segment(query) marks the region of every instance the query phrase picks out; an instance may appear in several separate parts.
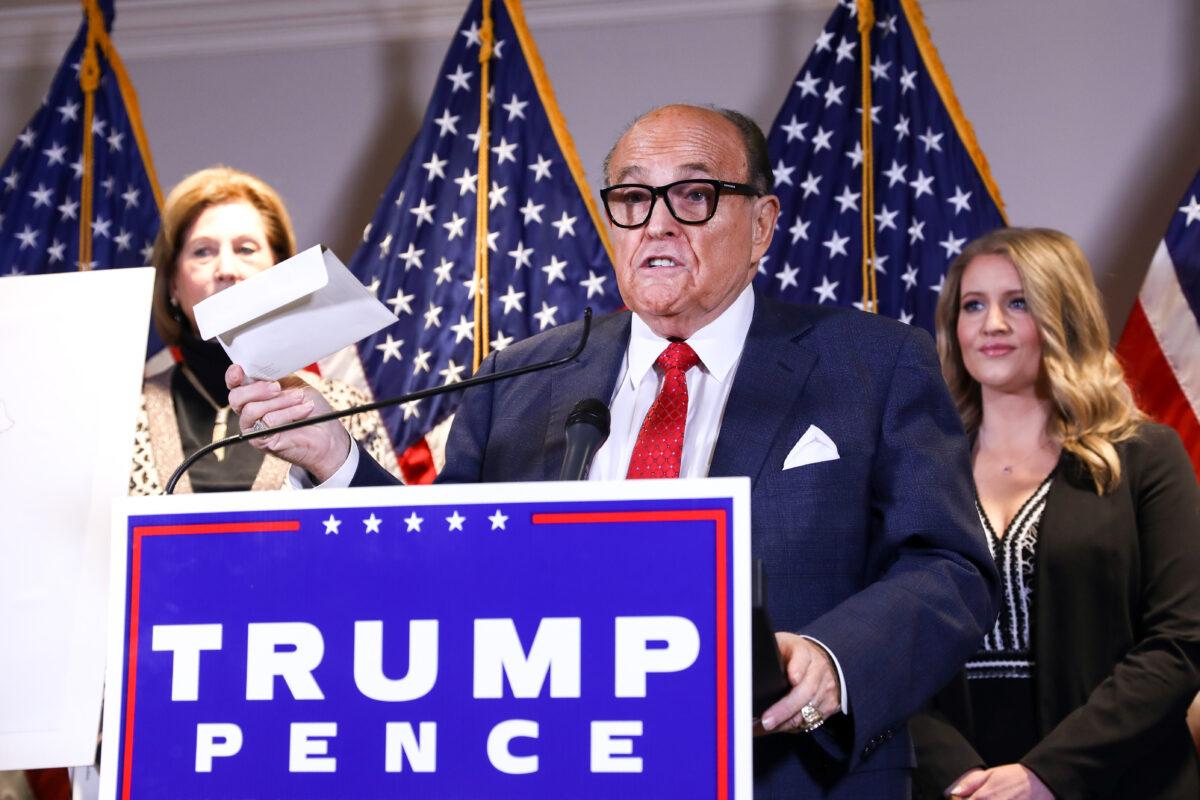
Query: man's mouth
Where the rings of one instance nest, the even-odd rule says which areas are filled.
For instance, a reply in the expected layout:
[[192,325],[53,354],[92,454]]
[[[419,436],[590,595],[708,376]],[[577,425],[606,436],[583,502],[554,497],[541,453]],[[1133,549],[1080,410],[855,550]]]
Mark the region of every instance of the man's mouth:
[[648,268],[673,267],[683,266],[679,262],[667,257],[652,257],[643,262],[643,265]]

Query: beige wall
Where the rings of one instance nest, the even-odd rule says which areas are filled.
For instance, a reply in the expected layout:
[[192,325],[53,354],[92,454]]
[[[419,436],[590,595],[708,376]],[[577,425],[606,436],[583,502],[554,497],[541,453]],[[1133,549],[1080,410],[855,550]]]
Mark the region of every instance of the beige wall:
[[[1171,212],[1200,163],[1200,5],[1196,0],[925,0],[928,26],[1007,203],[1012,223],[1052,225],[1077,237],[1092,260],[1118,330]],[[300,246],[322,241],[347,259],[423,113],[463,0],[347,1],[344,27],[317,23],[284,9],[340,8],[335,0],[287,4],[264,0],[237,5],[262,12],[244,26],[211,23],[214,16],[233,14],[230,0],[170,4],[121,0],[116,39],[136,87],[163,189],[193,169],[221,161],[258,173],[280,188],[295,216]],[[654,104],[672,100],[711,102],[741,108],[768,126],[833,4],[827,0],[640,0],[525,0],[528,21],[593,185],[606,148],[629,119]],[[0,12],[0,150],[8,147],[35,108],[70,35],[77,12],[74,3],[29,4],[5,0]],[[351,11],[379,9],[378,23],[354,26]],[[277,30],[261,18],[278,8]]]

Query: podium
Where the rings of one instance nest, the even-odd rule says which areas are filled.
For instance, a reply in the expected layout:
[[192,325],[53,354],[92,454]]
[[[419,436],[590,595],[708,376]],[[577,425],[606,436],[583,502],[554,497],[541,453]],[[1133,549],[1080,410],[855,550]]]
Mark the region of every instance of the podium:
[[503,484],[129,498],[114,509],[101,798],[532,798],[752,797],[749,479],[698,480]]

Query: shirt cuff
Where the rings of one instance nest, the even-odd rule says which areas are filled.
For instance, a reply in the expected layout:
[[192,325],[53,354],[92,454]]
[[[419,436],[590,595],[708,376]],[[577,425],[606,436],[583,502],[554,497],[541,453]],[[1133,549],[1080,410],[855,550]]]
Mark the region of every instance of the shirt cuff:
[[304,468],[292,464],[287,475],[287,483],[290,489],[333,488],[349,488],[357,470],[360,458],[359,448],[352,438],[347,458],[338,470],[325,481],[319,484],[314,484],[312,477]]
[[812,637],[801,634],[801,637],[814,643],[821,647],[829,656],[833,663],[837,672],[840,691],[840,711],[845,714],[849,715],[848,695],[845,678],[842,668],[835,654],[826,646],[820,641]]

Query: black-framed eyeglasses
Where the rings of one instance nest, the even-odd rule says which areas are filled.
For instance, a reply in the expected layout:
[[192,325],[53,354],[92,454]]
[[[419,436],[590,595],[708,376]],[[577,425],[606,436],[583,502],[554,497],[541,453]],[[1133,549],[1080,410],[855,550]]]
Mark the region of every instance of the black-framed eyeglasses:
[[709,179],[687,179],[656,187],[643,184],[625,183],[608,186],[600,192],[605,209],[613,224],[622,228],[637,228],[646,224],[650,218],[657,198],[663,197],[672,216],[681,223],[691,225],[704,224],[714,216],[722,193],[760,197],[762,192],[752,185]]

